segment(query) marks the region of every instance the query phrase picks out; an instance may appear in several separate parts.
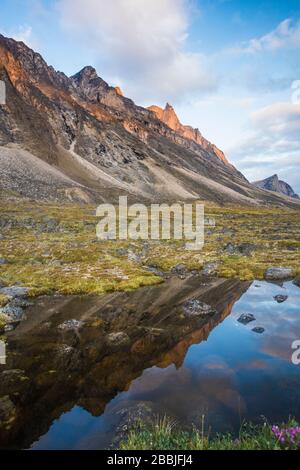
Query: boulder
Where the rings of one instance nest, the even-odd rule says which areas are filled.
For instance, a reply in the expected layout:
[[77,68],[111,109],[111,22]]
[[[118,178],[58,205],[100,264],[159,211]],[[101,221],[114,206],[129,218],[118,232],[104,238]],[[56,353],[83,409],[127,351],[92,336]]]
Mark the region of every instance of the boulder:
[[107,342],[112,346],[122,346],[129,343],[130,339],[128,335],[124,332],[115,332],[107,335]]
[[219,262],[217,261],[214,261],[204,264],[202,271],[202,274],[206,276],[211,276],[215,274],[216,274],[217,269],[219,265]]
[[256,320],[256,319],[253,314],[249,313],[244,313],[246,314],[243,314],[238,318],[238,322],[244,324],[242,325],[247,325],[247,324]]
[[216,314],[216,310],[211,307],[211,306],[196,299],[194,299],[186,302],[183,306],[183,310],[186,315],[191,316],[208,316]]
[[59,325],[58,328],[63,331],[74,330],[76,330],[80,328],[83,324],[83,322],[75,319],[70,319],[72,320],[68,320]]
[[11,321],[21,321],[23,317],[24,313],[23,309],[20,307],[12,305],[11,306],[11,302],[1,309],[1,313],[8,317],[8,320]]
[[181,263],[175,266],[171,269],[171,273],[174,274],[179,275],[177,276],[183,277],[187,275],[188,271],[186,265]]
[[223,251],[229,254],[238,254],[246,256],[250,255],[251,253],[257,249],[257,246],[253,244],[247,243],[243,243],[239,245],[235,245],[231,243],[229,243],[225,246]]
[[0,289],[0,293],[14,298],[17,297],[23,297],[27,295],[29,289],[26,287],[14,286],[10,286],[12,287],[5,287]]
[[260,334],[264,333],[265,329],[262,327],[256,327],[252,329],[253,332],[259,334]]
[[130,250],[128,252],[128,260],[133,262],[140,263],[142,258],[142,256],[137,254]]
[[280,280],[284,280],[288,279],[292,277],[293,272],[292,268],[274,267],[270,267],[265,271],[264,278],[267,280],[275,280],[273,281]]
[[288,296],[286,295],[276,295],[275,297],[274,295],[274,300],[278,301],[277,302],[277,303],[281,303],[285,302],[288,298]]

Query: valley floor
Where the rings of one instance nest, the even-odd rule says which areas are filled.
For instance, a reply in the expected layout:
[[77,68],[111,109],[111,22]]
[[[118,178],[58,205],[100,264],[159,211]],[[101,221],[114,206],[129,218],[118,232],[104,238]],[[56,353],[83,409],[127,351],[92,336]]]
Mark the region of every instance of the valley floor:
[[[206,227],[204,250],[198,252],[185,250],[185,241],[99,241],[96,237],[96,225],[95,208],[87,206],[42,204],[12,198],[0,200],[0,280],[1,286],[23,285],[29,288],[29,296],[52,293],[73,294],[101,294],[118,290],[134,289],[138,287],[162,282],[163,278],[171,272],[182,277],[194,270],[198,272],[204,268],[206,274],[227,278],[237,277],[243,280],[262,279],[267,268],[271,266],[291,267],[295,276],[300,274],[300,212],[286,209],[239,207],[216,207],[208,204],[205,215],[215,218],[216,227]],[[0,294],[0,302],[3,306],[6,302],[5,296]]]

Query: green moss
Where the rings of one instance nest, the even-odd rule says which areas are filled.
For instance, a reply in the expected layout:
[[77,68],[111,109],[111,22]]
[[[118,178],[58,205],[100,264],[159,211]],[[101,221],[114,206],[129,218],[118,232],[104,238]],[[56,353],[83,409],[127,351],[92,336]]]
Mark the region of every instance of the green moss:
[[8,302],[9,301],[9,297],[5,295],[1,294],[0,295],[0,307],[4,307]]
[[0,332],[2,332],[7,324],[7,319],[5,315],[1,314],[0,315]]

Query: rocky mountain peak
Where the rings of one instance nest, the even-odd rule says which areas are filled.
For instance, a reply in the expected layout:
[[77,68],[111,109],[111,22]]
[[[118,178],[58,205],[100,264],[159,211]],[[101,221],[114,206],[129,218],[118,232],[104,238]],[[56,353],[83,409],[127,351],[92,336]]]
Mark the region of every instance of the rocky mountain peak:
[[156,117],[179,135],[189,140],[193,141],[197,144],[204,148],[211,153],[220,160],[227,165],[230,165],[223,152],[214,145],[204,138],[198,129],[187,125],[183,125],[180,121],[173,106],[167,103],[164,109],[158,106],[154,105],[150,106],[148,109],[154,113]]
[[280,180],[277,174],[275,174],[263,180],[257,181],[253,183],[258,188],[267,190],[275,192],[291,197],[295,198],[299,198],[299,196],[295,193],[293,189],[289,184],[284,181]]
[[115,90],[118,95],[123,97],[124,95],[122,90],[118,85],[117,87],[116,85]]
[[254,200],[282,201],[279,195],[266,195],[252,186],[226,159],[222,151],[203,137],[198,129],[181,124],[174,108],[168,102],[164,108],[156,106],[145,109],[121,94],[121,90],[110,86],[99,76],[93,67],[87,66],[70,78],[48,65],[41,56],[22,43],[0,36],[0,79],[5,81],[7,89],[7,105],[0,108],[0,166],[4,176],[0,180],[0,189],[16,191],[34,198],[73,198],[86,201],[116,200],[121,191],[147,201],[204,199],[219,202],[232,201],[250,203]]
[[97,78],[99,78],[98,76],[95,68],[91,66],[85,66],[85,67],[72,77],[71,78],[75,80],[80,81],[88,79],[89,80]]

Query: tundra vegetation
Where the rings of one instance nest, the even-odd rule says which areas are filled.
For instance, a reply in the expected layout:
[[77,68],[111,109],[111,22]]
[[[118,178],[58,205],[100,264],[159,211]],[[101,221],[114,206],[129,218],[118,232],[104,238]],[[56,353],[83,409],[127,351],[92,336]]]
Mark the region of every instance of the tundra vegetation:
[[[216,227],[205,227],[205,246],[201,252],[185,250],[185,241],[171,240],[162,241],[150,240],[102,241],[96,238],[96,208],[91,206],[69,205],[38,203],[11,198],[0,200],[0,287],[22,285],[29,287],[29,296],[54,293],[69,294],[102,294],[118,290],[127,290],[162,282],[163,276],[180,264],[187,272],[195,270],[200,272],[207,263],[215,262],[215,274],[220,277],[231,278],[237,277],[243,280],[262,279],[267,268],[271,266],[291,267],[295,276],[300,275],[300,212],[288,209],[229,206],[218,207],[210,204],[206,205],[206,216],[215,218]],[[6,305],[7,298],[0,294],[0,306]]]
[[255,425],[244,423],[241,427],[239,434],[236,437],[229,433],[220,435],[211,436],[206,432],[197,430],[187,431],[180,429],[170,419],[166,418],[156,420],[151,424],[137,423],[135,427],[130,431],[128,437],[120,443],[120,450],[300,450],[300,428],[298,423],[294,419],[290,419],[288,423],[279,425],[271,425],[265,421],[260,425]]

